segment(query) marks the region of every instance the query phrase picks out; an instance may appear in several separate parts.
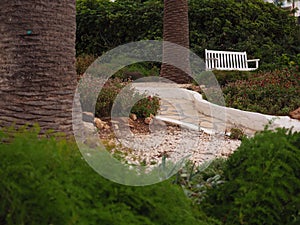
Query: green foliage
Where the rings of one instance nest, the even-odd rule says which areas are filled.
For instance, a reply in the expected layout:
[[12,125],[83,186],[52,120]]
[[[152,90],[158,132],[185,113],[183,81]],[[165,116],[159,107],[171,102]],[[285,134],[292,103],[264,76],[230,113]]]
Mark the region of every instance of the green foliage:
[[138,101],[133,107],[131,111],[133,113],[137,115],[137,117],[143,118],[148,117],[152,114],[152,115],[156,115],[157,111],[158,111],[160,106],[159,102],[159,98],[155,96],[149,96],[146,98],[144,98]]
[[[191,50],[200,56],[204,56],[204,49],[243,51],[247,51],[249,58],[260,58],[260,69],[268,70],[280,67],[279,62],[279,58],[284,54],[292,58],[300,52],[300,29],[295,22],[295,18],[291,16],[285,11],[270,3],[266,3],[262,0],[249,0],[245,1],[235,0],[189,0],[189,12],[190,44]],[[119,45],[140,40],[162,40],[163,16],[163,0],[149,0],[143,1],[129,0],[117,1],[113,3],[106,0],[77,0],[77,37],[76,42],[77,56],[83,53],[95,55],[99,55]]]
[[83,75],[84,73],[87,69],[96,59],[96,57],[92,55],[81,55],[76,58],[76,71],[77,75]]
[[191,198],[194,203],[199,204],[205,199],[208,190],[220,185],[225,182],[222,179],[225,163],[225,159],[221,158],[214,159],[216,160],[206,162],[196,167],[194,163],[189,163],[177,173],[177,177],[176,178],[175,183],[181,186],[188,197]]
[[209,224],[205,215],[200,214],[193,207],[180,188],[173,185],[169,181],[146,187],[135,187],[123,186],[104,179],[92,170],[82,158],[74,142],[52,138],[40,138],[38,129],[25,132],[16,132],[12,130],[0,130],[0,156],[1,160],[0,167],[0,223],[4,225],[27,224],[37,224],[41,225],[52,224],[62,225],[69,224],[96,224],[119,225],[136,224],[163,225],[176,224],[180,225],[201,224]]
[[291,111],[299,107],[300,103],[300,99],[296,97],[300,95],[300,76],[299,67],[295,67],[294,69],[276,70],[272,72],[258,73],[253,74],[246,80],[238,80],[228,84],[222,89],[225,96],[226,105],[230,107],[241,109],[241,110],[252,111],[268,114],[277,115],[287,115]]
[[205,48],[210,49],[223,50],[246,51],[250,58],[257,58],[261,59],[260,64],[273,64],[276,57],[284,53],[294,55],[300,51],[299,34],[299,27],[296,25],[294,17],[288,15],[288,12],[283,10],[271,3],[266,3],[262,0],[249,0],[245,1],[235,0],[189,0],[190,14],[190,37],[191,48],[201,56],[204,52]]
[[[84,111],[95,112],[95,116],[100,118],[105,117],[110,117],[112,108],[114,104],[114,116],[130,116],[124,114],[127,112],[131,112],[142,118],[151,114],[155,115],[160,107],[158,98],[154,96],[149,96],[146,94],[141,94],[134,89],[134,88],[130,86],[130,82],[122,82],[122,80],[118,78],[110,79],[105,83],[101,90],[99,96],[97,92],[100,84],[98,79],[90,78],[83,79],[79,89],[81,105]],[[95,109],[90,108],[92,104],[90,102],[94,100],[93,96],[98,96],[96,101]],[[117,96],[118,96],[118,100],[116,101]],[[122,89],[122,95],[120,93]]]
[[162,26],[163,2],[159,0],[138,1],[132,0],[125,0],[113,2],[106,0],[77,0],[76,2],[77,16],[76,14],[77,29],[76,42],[77,56],[83,53],[95,55],[99,55],[117,46],[134,41],[146,39],[161,39],[162,35]]
[[299,71],[300,61],[300,54],[295,55],[291,55],[283,54],[281,56],[276,58],[275,63],[276,65],[280,65],[282,68],[295,69]]
[[241,139],[245,137],[244,131],[241,129],[237,127],[234,127],[230,129],[230,133],[229,138],[234,139],[236,139],[243,140]]
[[114,73],[114,77],[117,77],[123,80],[135,80],[143,77],[154,76],[159,76],[160,69],[160,65],[159,63],[149,62],[140,62],[142,63],[137,63],[130,65],[127,66],[118,71],[115,75]]
[[230,83],[234,82],[238,80],[246,80],[252,76],[251,73],[252,72],[244,71],[220,71],[216,70],[212,72],[215,76],[220,86],[223,87]]
[[299,224],[300,220],[300,171],[299,167],[300,163],[300,133],[293,133],[284,129],[279,129],[275,131],[266,130],[256,134],[252,139],[243,139],[241,146],[229,158],[226,162],[223,176],[225,180],[225,183],[209,190],[206,200],[202,204],[202,208],[210,215],[223,221],[224,224],[232,225],[239,224],[263,224],[267,225],[280,224]]

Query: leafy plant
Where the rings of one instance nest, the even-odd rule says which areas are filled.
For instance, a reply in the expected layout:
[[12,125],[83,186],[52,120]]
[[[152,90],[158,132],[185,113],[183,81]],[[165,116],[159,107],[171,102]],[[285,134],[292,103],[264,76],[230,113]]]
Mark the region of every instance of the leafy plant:
[[246,80],[251,79],[252,73],[248,71],[220,71],[216,70],[212,72],[215,76],[220,86],[223,87],[230,83],[240,80]]
[[292,69],[276,70],[272,72],[263,72],[252,74],[251,79],[250,77],[246,80],[238,80],[228,84],[222,89],[225,96],[226,106],[248,111],[252,111],[274,115],[288,115],[289,112],[295,110],[300,104],[300,99],[295,96],[300,96],[300,73],[296,68]]
[[0,156],[1,160],[0,167],[0,223],[4,225],[25,224],[55,224],[59,225],[72,224],[85,224],[89,225],[98,224],[111,225],[142,224],[161,225],[176,224],[180,225],[201,224],[205,225],[212,224],[206,216],[192,207],[191,202],[185,196],[180,188],[174,185],[169,181],[146,187],[133,187],[116,184],[103,178],[90,168],[80,155],[75,143],[71,140],[67,141],[61,138],[45,138],[39,136],[39,129],[35,128],[31,130],[24,129],[18,132],[13,129],[0,129]]
[[[83,110],[92,112],[95,111],[95,116],[100,117],[110,117],[112,108],[115,103],[115,107],[114,116],[127,116],[126,112],[136,113],[138,116],[143,118],[151,114],[155,115],[159,107],[159,99],[154,96],[149,96],[146,94],[141,94],[132,87],[128,86],[131,82],[122,82],[122,80],[118,78],[110,79],[104,84],[99,94],[95,92],[99,89],[100,84],[99,80],[90,77],[83,80],[80,86],[80,99]],[[96,101],[95,110],[91,108],[94,96],[98,96]],[[118,100],[116,101],[117,96],[118,96]],[[120,93],[122,89],[122,95]]]
[[230,133],[229,138],[233,139],[237,139],[242,140],[243,137],[245,137],[244,131],[241,129],[237,127],[233,127],[230,129]]
[[[299,26],[295,23],[295,18],[287,12],[272,4],[259,0],[238,1],[236,0],[189,0],[189,21],[191,50],[200,56],[204,56],[204,49],[247,51],[248,56],[261,59],[260,63],[260,67],[265,70],[273,70],[282,66],[277,64],[276,58],[285,54],[290,57],[299,54],[300,50]],[[111,49],[123,44],[141,40],[162,40],[163,18],[163,1],[159,0],[149,0],[141,1],[127,0],[111,2],[104,0],[76,0],[77,13],[76,18],[77,24],[76,45],[77,55],[86,54],[96,55],[98,56]]]
[[142,118],[149,117],[152,113],[152,115],[156,115],[157,111],[158,111],[160,106],[159,102],[159,98],[155,96],[149,96],[146,98],[144,98],[138,101],[133,107],[131,111],[133,113],[137,115],[138,117]]
[[92,55],[88,55],[82,54],[84,55],[81,55],[77,57],[76,58],[76,69],[77,75],[81,76],[87,69],[96,59],[96,57]]
[[203,210],[212,216],[219,219],[225,224],[235,225],[236,224],[299,224],[300,220],[300,172],[299,168],[300,162],[300,133],[297,132],[293,133],[285,129],[278,129],[275,131],[266,130],[256,134],[252,139],[243,139],[241,146],[229,158],[226,162],[224,170],[224,177],[225,183],[209,190],[206,198],[202,205]]
[[147,40],[162,39],[162,28],[163,2],[156,0],[139,1],[129,0],[118,1],[112,2],[104,0],[76,0],[76,9],[77,13],[76,18],[77,25],[76,42],[76,49],[77,55],[86,54],[90,54],[100,56],[105,52],[118,46],[127,43],[135,41],[149,39]]
[[125,81],[128,80],[134,80],[145,77],[152,76],[159,76],[159,71],[160,65],[159,63],[149,62],[140,62],[142,63],[137,63],[130,65],[127,66],[118,71],[114,76],[115,77],[117,77]]
[[221,158],[218,158],[212,161],[206,162],[196,167],[194,163],[189,162],[184,168],[178,172],[176,178],[175,183],[181,186],[188,197],[191,198],[194,203],[199,204],[205,199],[208,190],[214,188],[219,185],[223,184],[223,171],[225,164],[225,159]]

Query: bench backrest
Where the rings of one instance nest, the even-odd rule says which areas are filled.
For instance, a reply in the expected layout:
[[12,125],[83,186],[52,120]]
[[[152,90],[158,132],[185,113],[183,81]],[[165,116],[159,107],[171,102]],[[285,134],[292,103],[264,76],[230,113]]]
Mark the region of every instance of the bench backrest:
[[205,53],[206,69],[209,70],[214,70],[212,69],[221,70],[249,70],[248,67],[247,56],[246,52],[241,52],[225,51],[207,50],[206,48]]

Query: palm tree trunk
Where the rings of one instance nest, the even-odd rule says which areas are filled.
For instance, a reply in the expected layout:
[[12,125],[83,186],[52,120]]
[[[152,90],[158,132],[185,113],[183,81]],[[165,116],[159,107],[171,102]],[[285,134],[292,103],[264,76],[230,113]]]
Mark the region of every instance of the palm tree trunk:
[[[175,63],[180,63],[189,72],[189,50],[188,52],[189,44],[189,33],[188,10],[188,0],[164,0],[163,36],[163,40],[177,44],[182,46],[186,48],[186,51],[177,51],[166,44],[164,44],[163,49],[163,55],[164,61],[169,61],[166,59],[171,58],[177,62]],[[190,82],[191,78],[185,73],[181,70],[175,67],[165,63],[163,63],[161,69],[160,75],[163,77],[171,80],[178,83],[186,83]]]
[[0,115],[0,126],[20,125],[38,123],[44,132],[49,129],[56,131],[64,132],[68,134],[72,134],[72,108],[73,96],[76,86],[75,57],[75,41],[76,23],[75,17],[76,13],[75,4],[75,0],[61,0],[55,1],[43,0],[39,1],[29,0],[1,0],[0,5]]

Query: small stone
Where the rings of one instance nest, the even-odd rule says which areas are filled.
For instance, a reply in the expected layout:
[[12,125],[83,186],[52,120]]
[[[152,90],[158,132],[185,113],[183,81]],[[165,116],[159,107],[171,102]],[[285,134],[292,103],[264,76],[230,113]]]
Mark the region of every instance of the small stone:
[[130,119],[132,119],[134,121],[138,120],[137,119],[137,118],[136,114],[131,113],[130,115]]
[[96,118],[94,120],[95,125],[99,130],[103,129],[106,124],[106,123],[101,120],[102,119]]
[[145,117],[144,123],[148,125],[152,122],[152,118],[151,117],[147,117],[146,119]]
[[112,138],[108,143],[109,146],[114,146],[115,144],[114,140]]
[[106,130],[110,129],[110,126],[106,124],[105,124],[103,128]]
[[300,106],[299,108],[289,113],[289,114],[291,118],[300,120]]

